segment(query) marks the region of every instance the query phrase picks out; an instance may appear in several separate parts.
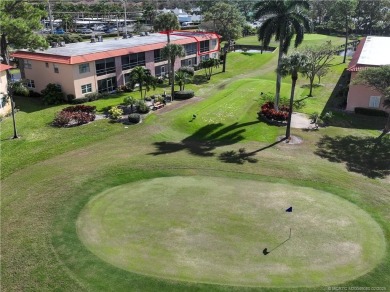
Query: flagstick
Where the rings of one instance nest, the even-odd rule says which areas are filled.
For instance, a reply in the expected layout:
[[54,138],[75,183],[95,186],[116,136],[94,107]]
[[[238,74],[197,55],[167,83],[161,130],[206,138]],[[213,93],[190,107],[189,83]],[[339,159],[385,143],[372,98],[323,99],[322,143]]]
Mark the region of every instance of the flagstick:
[[289,240],[291,237],[291,227],[290,229]]

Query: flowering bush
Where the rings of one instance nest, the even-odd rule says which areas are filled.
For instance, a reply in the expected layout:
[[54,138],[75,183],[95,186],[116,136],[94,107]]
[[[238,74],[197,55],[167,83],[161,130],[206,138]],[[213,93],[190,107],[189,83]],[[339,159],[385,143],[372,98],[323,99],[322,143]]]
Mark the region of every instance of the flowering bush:
[[289,108],[283,105],[279,108],[279,112],[274,109],[274,103],[272,102],[267,102],[261,106],[261,109],[259,114],[261,114],[270,120],[281,121],[287,121],[288,118]]
[[107,112],[109,113],[112,120],[118,120],[123,114],[123,110],[117,107],[113,107]]
[[73,125],[79,125],[88,123],[95,120],[95,106],[78,105],[76,106],[72,106],[65,108],[60,112],[57,113],[52,124],[59,127],[63,127]]

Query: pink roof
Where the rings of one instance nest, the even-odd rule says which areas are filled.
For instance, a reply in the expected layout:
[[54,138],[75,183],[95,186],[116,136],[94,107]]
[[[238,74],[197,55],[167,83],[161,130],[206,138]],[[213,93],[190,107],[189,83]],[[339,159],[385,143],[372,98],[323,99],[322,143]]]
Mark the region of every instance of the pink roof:
[[4,64],[0,64],[0,72],[13,68],[14,67]]
[[357,72],[363,70],[368,67],[365,65],[359,65],[358,62],[366,40],[366,37],[365,37],[360,40],[360,41],[352,58],[348,66],[348,68],[347,70],[351,72]]

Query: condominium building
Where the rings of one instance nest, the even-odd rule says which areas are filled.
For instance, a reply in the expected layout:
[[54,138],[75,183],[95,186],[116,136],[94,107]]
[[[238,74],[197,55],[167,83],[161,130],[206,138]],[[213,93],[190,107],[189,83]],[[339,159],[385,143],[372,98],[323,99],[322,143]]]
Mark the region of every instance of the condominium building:
[[10,65],[0,64],[0,116],[4,116],[8,114],[11,110],[11,104],[9,98],[7,97],[8,89],[8,82],[6,72],[6,70],[13,68]]
[[[18,59],[22,77],[26,82],[29,89],[38,92],[42,90],[50,83],[58,84],[65,94],[72,94],[77,98],[91,92],[113,92],[117,87],[125,84],[129,79],[129,75],[132,69],[137,66],[143,66],[151,71],[154,76],[162,76],[168,72],[167,60],[162,59],[161,50],[167,43],[167,36],[163,33],[154,33],[144,36],[140,36],[124,39],[120,38],[112,39],[91,39],[91,42],[84,42],[68,44],[54,44],[49,49],[32,52],[25,50],[16,51],[12,56]],[[179,31],[173,31],[170,36],[171,43],[179,44],[184,46],[186,53],[185,57],[176,59],[175,70],[183,66],[191,66],[199,64],[200,60],[211,58],[219,58],[220,36],[214,33]]]

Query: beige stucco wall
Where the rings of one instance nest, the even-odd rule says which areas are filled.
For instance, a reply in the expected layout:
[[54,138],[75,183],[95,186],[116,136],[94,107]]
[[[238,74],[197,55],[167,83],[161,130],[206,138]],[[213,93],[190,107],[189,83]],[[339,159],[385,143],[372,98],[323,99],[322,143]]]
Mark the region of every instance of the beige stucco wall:
[[380,106],[376,109],[384,110],[388,112],[390,112],[389,108],[385,109],[383,105],[384,99],[381,93],[369,87],[362,85],[357,84],[353,84],[352,81],[355,77],[357,73],[358,72],[352,72],[351,77],[351,81],[348,94],[347,101],[347,105],[346,110],[350,111],[354,111],[355,107],[362,107],[369,108],[369,103],[371,95],[372,96],[381,96]]
[[97,90],[97,84],[96,71],[95,62],[87,62],[89,65],[90,71],[85,73],[80,73],[79,70],[79,65],[81,64],[72,65],[73,76],[74,82],[74,92],[76,93],[72,93],[77,98],[84,96],[86,94],[82,94],[81,85],[91,84],[92,88],[92,92],[96,92]]
[[0,115],[4,116],[8,114],[11,110],[11,104],[8,99],[6,103],[3,106],[3,95],[4,97],[7,93],[7,82],[6,71],[1,71],[0,74],[0,100],[1,98],[0,105]]

